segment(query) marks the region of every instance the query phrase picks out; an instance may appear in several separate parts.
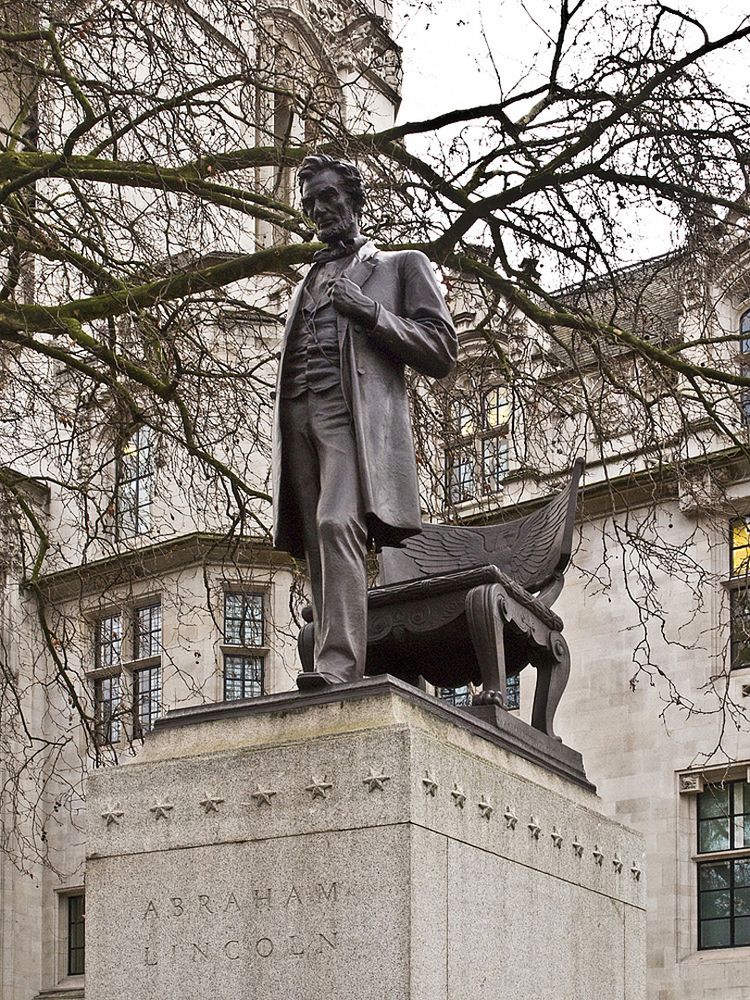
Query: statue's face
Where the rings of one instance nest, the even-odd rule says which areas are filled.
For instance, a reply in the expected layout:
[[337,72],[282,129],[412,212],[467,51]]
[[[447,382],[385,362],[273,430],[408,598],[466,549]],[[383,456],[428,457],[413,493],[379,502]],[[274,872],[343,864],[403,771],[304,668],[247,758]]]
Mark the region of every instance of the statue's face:
[[344,179],[335,170],[324,169],[302,183],[302,203],[304,212],[315,224],[319,239],[326,243],[332,243],[357,236],[359,231],[358,222],[349,193],[346,191]]

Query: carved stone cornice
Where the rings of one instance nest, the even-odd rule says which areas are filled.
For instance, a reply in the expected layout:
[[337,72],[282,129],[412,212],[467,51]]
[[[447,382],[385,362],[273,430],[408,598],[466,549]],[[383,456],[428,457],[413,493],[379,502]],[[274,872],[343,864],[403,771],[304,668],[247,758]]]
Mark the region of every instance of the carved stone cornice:
[[192,566],[228,564],[246,566],[256,565],[264,567],[291,566],[292,562],[287,554],[272,549],[268,541],[258,537],[248,536],[229,538],[223,535],[196,532],[137,549],[118,552],[103,558],[44,575],[39,582],[40,589],[48,601],[57,602],[85,596],[115,587],[153,578]]

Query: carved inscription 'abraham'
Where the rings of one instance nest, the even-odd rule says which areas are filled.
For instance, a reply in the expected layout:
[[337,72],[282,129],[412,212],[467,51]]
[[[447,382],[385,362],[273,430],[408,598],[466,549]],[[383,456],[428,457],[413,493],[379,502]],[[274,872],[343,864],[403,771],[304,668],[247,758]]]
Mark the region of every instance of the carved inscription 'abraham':
[[309,886],[297,886],[293,884],[275,891],[270,888],[252,889],[249,894],[236,895],[233,891],[226,895],[199,894],[188,896],[171,896],[164,899],[149,899],[145,905],[143,918],[177,918],[189,915],[211,916],[244,912],[254,910],[287,910],[300,906],[312,906],[338,902],[341,884],[334,881],[329,883],[319,882]]

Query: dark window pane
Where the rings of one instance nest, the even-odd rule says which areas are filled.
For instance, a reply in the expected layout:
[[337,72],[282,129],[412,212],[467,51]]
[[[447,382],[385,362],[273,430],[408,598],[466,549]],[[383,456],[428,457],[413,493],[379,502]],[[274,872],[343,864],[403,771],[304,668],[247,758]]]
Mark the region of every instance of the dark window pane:
[[508,446],[506,438],[497,436],[489,438],[482,439],[482,471],[484,487],[486,492],[498,492],[501,488],[508,471]]
[[520,674],[508,677],[506,684],[506,709],[513,710],[520,708]]
[[161,712],[161,669],[158,665],[153,667],[138,670],[133,673],[134,701],[134,727],[137,734],[141,736],[152,729]]
[[734,942],[735,946],[741,946],[750,944],[750,917],[740,917],[735,920],[734,933]]
[[471,450],[464,448],[446,450],[446,491],[448,503],[460,503],[474,498],[475,494],[474,471],[474,456]]
[[150,527],[150,506],[154,490],[151,440],[149,428],[141,427],[126,440],[120,449],[117,466],[116,505],[117,526],[120,537],[126,538],[145,533]]
[[727,888],[730,886],[731,875],[730,868],[730,861],[707,864],[701,864],[699,867],[699,886],[701,890],[711,890]]
[[161,609],[160,603],[136,609],[135,647],[134,654],[136,659],[157,656],[161,654],[161,638],[162,632]]
[[699,853],[727,850],[730,848],[729,829],[729,819],[710,819],[699,821]]
[[476,424],[475,417],[471,401],[471,397],[467,395],[455,401],[452,405],[452,412],[451,417],[454,433],[463,437],[474,433]]
[[122,617],[118,614],[101,618],[97,624],[95,656],[95,667],[102,667],[117,665],[121,658],[122,632]]
[[726,947],[731,946],[731,921],[727,919],[725,920],[712,920],[700,922],[700,946],[703,948]]
[[224,631],[224,643],[231,645],[237,645],[251,647],[264,645],[264,606],[262,594],[246,593],[225,593]]
[[447,703],[458,707],[463,706],[471,705],[471,693],[468,686],[454,688],[436,687],[436,696]]
[[750,859],[739,859],[733,862],[734,872],[734,885],[740,887],[750,886]]
[[700,919],[723,917],[721,918],[728,918],[731,914],[731,893],[729,889],[716,891],[706,892],[701,892],[700,903]]
[[224,660],[224,698],[228,701],[262,696],[264,680],[263,674],[264,664],[263,657],[259,657],[232,655],[226,654]]
[[750,665],[750,591],[744,586],[739,589],[732,590],[730,596],[731,651],[731,667],[735,669]]
[[710,785],[698,796],[698,814],[701,819],[712,817],[729,816],[729,785],[720,786],[718,785]]
[[743,354],[750,352],[750,310],[741,316],[740,325],[740,349]]
[[97,679],[94,684],[95,704],[96,738],[98,745],[109,745],[119,741],[121,734],[121,710],[120,675]]
[[85,895],[68,896],[68,975],[84,975],[85,967]]
[[734,905],[733,909],[735,917],[750,916],[750,888],[735,888],[734,893]]

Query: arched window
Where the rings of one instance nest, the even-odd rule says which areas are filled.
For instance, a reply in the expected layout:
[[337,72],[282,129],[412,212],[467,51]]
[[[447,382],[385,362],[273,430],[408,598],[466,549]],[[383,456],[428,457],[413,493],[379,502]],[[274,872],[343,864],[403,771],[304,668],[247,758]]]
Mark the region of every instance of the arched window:
[[116,501],[116,517],[118,538],[123,539],[131,538],[147,533],[151,526],[151,505],[153,490],[153,469],[151,432],[149,428],[142,426],[135,430],[120,446],[117,462]]

